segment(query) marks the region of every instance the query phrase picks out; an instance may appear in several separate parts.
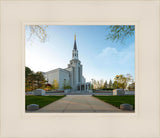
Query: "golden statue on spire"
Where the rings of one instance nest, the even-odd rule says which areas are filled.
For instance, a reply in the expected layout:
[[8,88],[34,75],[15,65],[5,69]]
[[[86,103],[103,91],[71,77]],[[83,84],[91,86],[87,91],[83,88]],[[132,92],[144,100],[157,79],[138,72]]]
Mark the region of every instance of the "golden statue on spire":
[[74,36],[74,40],[76,40],[76,33]]

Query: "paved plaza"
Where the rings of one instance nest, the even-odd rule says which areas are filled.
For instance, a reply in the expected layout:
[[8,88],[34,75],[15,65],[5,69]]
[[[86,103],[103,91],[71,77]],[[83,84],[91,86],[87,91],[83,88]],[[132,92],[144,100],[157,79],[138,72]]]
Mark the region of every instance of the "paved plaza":
[[88,112],[86,113],[93,112],[91,113],[96,112],[125,112],[113,106],[98,99],[90,95],[67,95],[67,96],[46,106],[34,112],[66,112],[81,113]]

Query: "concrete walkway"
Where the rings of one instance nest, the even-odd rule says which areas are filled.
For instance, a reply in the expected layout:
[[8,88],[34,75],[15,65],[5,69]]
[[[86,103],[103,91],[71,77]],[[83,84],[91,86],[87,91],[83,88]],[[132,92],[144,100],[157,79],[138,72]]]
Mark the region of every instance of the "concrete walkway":
[[111,105],[100,100],[96,98],[91,96],[92,95],[67,95],[67,96],[61,99],[46,106],[34,112],[69,112],[67,113],[72,112],[82,113],[87,112],[87,113],[91,112],[110,112],[108,113],[115,112],[125,112]]

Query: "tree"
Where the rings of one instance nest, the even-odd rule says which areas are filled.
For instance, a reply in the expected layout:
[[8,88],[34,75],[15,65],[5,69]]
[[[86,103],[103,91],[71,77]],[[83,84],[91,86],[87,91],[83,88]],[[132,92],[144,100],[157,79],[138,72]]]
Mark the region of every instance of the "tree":
[[68,85],[64,88],[67,89],[71,89],[73,88],[69,85]]
[[27,76],[33,73],[29,67],[25,67],[25,78],[29,77]]
[[125,39],[129,37],[134,35],[135,31],[135,26],[133,25],[110,25],[108,30],[109,32],[107,35],[107,39],[113,40],[112,41],[112,42],[114,41],[119,42],[117,41],[123,42],[124,40]]
[[26,34],[29,34],[27,35],[29,40],[36,38],[37,38],[42,42],[44,43],[46,41],[47,37],[47,33],[46,28],[47,30],[48,25],[28,25],[26,30]]
[[104,80],[102,78],[99,82],[99,89],[103,89],[104,84]]
[[126,74],[127,82],[127,83],[131,81],[132,81],[133,84],[134,81],[131,75],[130,74]]
[[108,87],[109,85],[109,88],[113,88],[112,80],[110,80],[109,83]]
[[118,82],[116,81],[114,81],[113,85],[113,89],[117,89],[118,87]]
[[92,79],[91,84],[92,85],[90,85],[92,89],[107,89],[107,84],[108,86],[107,81],[106,79],[105,83],[103,79],[99,80]]
[[59,85],[56,79],[54,79],[52,84],[52,88],[53,90],[58,89],[59,89]]
[[93,90],[94,88],[93,84],[90,84],[90,89]]
[[126,81],[126,77],[123,76],[125,75],[116,75],[114,79],[117,83],[117,85],[118,83],[117,88],[121,88],[124,89],[127,85]]
[[66,85],[66,79],[64,79],[63,84],[63,89],[67,89],[66,88],[67,83]]
[[37,72],[33,75],[35,76],[35,81],[37,85],[38,88],[41,88],[44,84],[45,86],[45,82],[46,82],[44,77],[42,73],[43,72]]
[[66,89],[72,89],[71,85],[70,87],[70,82],[68,80],[66,87]]
[[44,77],[42,73],[43,72],[38,72],[34,73],[29,67],[25,67],[25,91],[30,91],[34,90],[38,88],[44,88],[45,82],[46,82]]
[[66,80],[64,80],[63,85],[63,89],[72,89],[71,85],[70,87],[70,82],[68,81],[67,83]]
[[114,79],[115,80],[115,84],[117,84],[117,88],[125,89],[130,81],[132,77],[130,74],[125,75],[127,76],[121,75],[116,75]]
[[94,79],[92,79],[91,82],[93,89],[96,89],[97,87],[97,81]]
[[100,89],[100,81],[98,79],[96,88],[99,89]]
[[130,90],[134,91],[135,89],[135,82],[132,82],[132,83],[128,85],[128,90]]
[[107,80],[104,82],[103,89],[107,89],[108,83],[107,85]]
[[29,67],[25,67],[25,91],[31,91],[35,89],[34,78],[34,73]]

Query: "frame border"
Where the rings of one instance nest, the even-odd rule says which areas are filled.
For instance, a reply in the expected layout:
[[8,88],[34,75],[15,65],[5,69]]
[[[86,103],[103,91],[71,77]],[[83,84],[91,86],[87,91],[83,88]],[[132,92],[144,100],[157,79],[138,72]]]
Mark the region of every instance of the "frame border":
[[[135,33],[135,54],[137,50],[138,43],[136,39],[136,37],[139,37],[139,32],[136,31],[137,30],[139,30],[136,28],[139,28],[139,22],[136,18],[137,21],[135,25],[136,27]],[[24,25],[29,24],[35,23],[36,24],[40,22],[41,24],[42,22],[42,21],[35,22],[33,21],[29,21],[23,22],[22,20],[21,25],[23,29],[22,34],[22,38],[25,37],[23,36],[24,32]],[[160,43],[160,38],[159,40],[160,33],[160,29],[159,25],[160,21],[160,18],[158,18],[159,22],[157,22],[157,26],[156,26],[159,31],[156,35],[157,37],[156,36],[157,42],[156,40],[156,45],[159,45]],[[138,116],[139,108],[139,106],[135,105],[136,108],[134,115],[130,115],[133,117]],[[160,55],[156,54],[159,56],[157,57],[159,60],[155,62],[157,62],[158,69],[157,67],[157,72],[159,72],[160,67]],[[25,115],[28,113],[24,113],[22,110],[22,117],[35,117],[39,114],[35,115]],[[148,1],[154,1],[158,4],[159,8],[156,10],[160,11],[160,2],[158,0],[146,0]],[[0,89],[1,89],[0,98],[2,98],[2,94],[1,96],[2,90],[1,88],[2,84],[2,77],[0,80]],[[160,102],[158,101],[160,98],[160,94],[157,94],[157,101],[160,108]],[[63,25],[63,19],[56,19],[57,21],[57,23],[62,23]],[[0,9],[1,7],[1,1],[13,1],[11,0],[1,0],[0,3]],[[135,80],[137,80],[136,76],[136,63],[135,66]],[[3,75],[1,70],[2,66],[2,63],[1,61],[1,63],[0,74],[1,75]],[[0,106],[0,108],[0,119],[1,121],[1,117],[2,111]],[[157,52],[158,53],[160,53],[160,48],[157,48],[156,46]],[[160,73],[158,74],[157,74],[159,77],[158,81],[157,79],[156,81],[160,82],[159,79],[160,81]],[[0,133],[2,129],[2,123],[0,123]],[[46,1],[44,0],[28,0],[31,1]],[[157,89],[160,93],[160,87],[158,84]],[[137,98],[137,89],[135,92],[136,100]],[[127,116],[123,116],[121,112],[121,115],[117,117],[125,117]],[[45,0],[48,1],[60,1],[58,0]],[[135,1],[147,1],[145,0],[134,0]],[[0,51],[1,53],[2,44],[3,43],[1,43]],[[22,55],[22,62],[24,61],[23,54]],[[48,117],[55,116],[50,114],[51,115],[47,115]],[[96,0],[86,0],[87,1],[98,1]],[[22,44],[24,45],[24,40],[22,39]],[[159,127],[160,125],[160,115],[159,117]],[[111,1],[109,0],[99,0],[102,1]],[[137,58],[135,55],[135,63],[137,59]],[[75,22],[83,22],[78,20]],[[67,0],[59,0],[62,1],[69,1]],[[44,20],[43,23],[48,22]],[[24,47],[22,49],[23,53],[24,51]],[[40,117],[44,116],[44,114],[42,115],[40,115]],[[116,117],[118,116],[113,116],[110,114],[112,117]],[[14,0],[17,1],[23,1],[21,0]],[[109,19],[106,21],[103,22],[109,22],[107,21],[111,19]],[[138,87],[136,83],[136,90],[137,88]],[[86,112],[84,117],[86,118]],[[91,117],[90,115],[88,116],[87,114],[87,117]],[[2,56],[1,54],[1,60],[2,61]],[[137,99],[136,101],[135,99],[135,104],[136,104]],[[72,116],[66,116],[69,117],[74,117]],[[99,116],[102,117],[107,117],[105,116]],[[0,17],[0,22],[1,20],[1,15]],[[1,107],[2,105],[2,100],[1,102]],[[160,130],[159,132],[159,137],[160,135]],[[0,32],[0,35],[1,36],[1,30]],[[95,113],[90,113],[93,114],[97,114]],[[80,0],[76,0],[74,1],[78,1]],[[129,1],[133,1],[133,0],[129,0]],[[160,14],[157,15],[157,16],[158,17]],[[50,22],[54,22],[56,21],[52,21]],[[97,22],[101,22],[103,21],[99,21]],[[139,54],[138,52],[138,56],[139,58]],[[22,89],[23,91],[23,87],[24,87],[23,85]],[[139,100],[138,98],[138,102],[139,104]],[[160,114],[160,110],[158,110],[159,112]],[[117,114],[119,113],[115,113],[113,114]],[[62,117],[61,115],[58,117]],[[82,0],[82,1],[86,1],[84,0]],[[127,0],[123,0],[125,1],[127,1]],[[46,24],[50,25],[48,23]],[[23,102],[22,106],[24,104]],[[21,107],[24,108],[24,107],[25,106]],[[112,0],[115,1],[117,0]],[[1,37],[0,40],[1,42]],[[26,0],[22,0],[24,1]],[[91,22],[93,22],[92,20]],[[31,114],[30,112],[29,114]],[[55,114],[54,112],[53,114]],[[62,114],[61,112],[60,114]],[[131,114],[130,112],[129,114]],[[77,117],[79,117],[78,115]],[[97,117],[99,117],[98,115]],[[113,22],[113,19],[112,20]],[[115,21],[116,23],[116,20]],[[139,65],[139,62],[138,63]],[[23,79],[23,76],[22,77]]]

